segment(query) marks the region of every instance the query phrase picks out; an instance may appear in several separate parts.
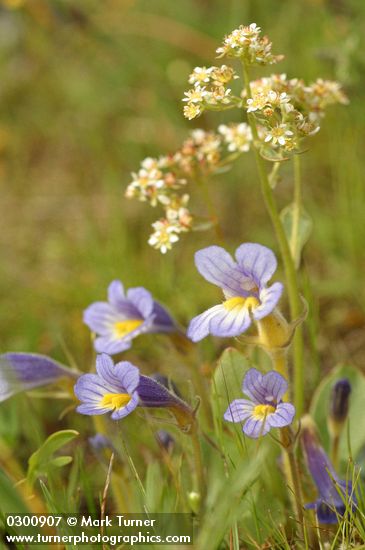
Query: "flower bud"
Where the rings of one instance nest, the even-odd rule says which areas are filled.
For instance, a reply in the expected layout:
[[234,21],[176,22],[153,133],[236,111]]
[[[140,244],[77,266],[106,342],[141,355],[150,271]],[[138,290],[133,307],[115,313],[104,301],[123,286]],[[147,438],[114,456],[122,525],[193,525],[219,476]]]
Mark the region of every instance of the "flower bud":
[[174,415],[179,426],[182,431],[189,433],[195,421],[194,412],[188,404],[155,380],[147,376],[141,375],[137,389],[140,401],[140,406],[144,407],[159,408],[166,408]]
[[191,509],[195,515],[199,513],[201,498],[200,494],[194,491],[193,491],[188,494],[188,501],[191,508]]
[[172,450],[174,446],[175,442],[174,438],[172,437],[170,433],[164,430],[160,430],[155,434],[156,438],[156,439],[160,446],[168,452]]
[[349,405],[349,400],[351,392],[351,385],[348,379],[344,378],[337,381],[333,386],[330,399],[328,419],[328,428],[332,437],[337,437],[341,434],[343,427],[348,415]]
[[306,505],[306,508],[315,510],[317,515],[318,521],[325,524],[337,524],[340,518],[347,514],[348,505],[354,506],[356,503],[356,499],[353,493],[351,480],[340,480],[332,464],[320,443],[315,424],[308,414],[301,420],[301,441],[304,454],[309,472],[318,491],[318,496],[316,501]]

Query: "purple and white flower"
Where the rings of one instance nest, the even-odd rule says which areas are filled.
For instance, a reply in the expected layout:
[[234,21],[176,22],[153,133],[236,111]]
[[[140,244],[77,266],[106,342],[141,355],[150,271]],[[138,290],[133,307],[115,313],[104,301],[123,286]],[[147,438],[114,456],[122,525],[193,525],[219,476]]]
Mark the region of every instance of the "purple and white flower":
[[277,282],[268,287],[267,284],[277,268],[276,258],[272,251],[264,246],[252,243],[245,243],[238,247],[235,254],[236,263],[225,249],[217,246],[210,246],[195,253],[195,261],[197,269],[206,280],[222,288],[225,298],[224,302],[209,309],[191,320],[187,334],[192,341],[196,342],[206,337],[209,333],[215,336],[224,337],[237,337],[248,329],[253,320],[258,321],[271,313],[277,305],[283,290],[283,285]]
[[88,373],[80,376],[74,388],[75,394],[82,404],[77,407],[77,412],[87,415],[99,415],[110,413],[113,420],[118,420],[128,415],[137,407],[166,408],[173,413],[182,427],[188,426],[192,419],[193,412],[189,405],[179,397],[151,377],[141,375],[138,368],[129,362],[125,361],[114,363],[111,357],[106,354],[97,355],[96,364],[97,374]]
[[4,401],[16,394],[23,391],[27,391],[65,379],[69,379],[73,380],[79,376],[78,372],[70,369],[54,360],[44,355],[32,353],[14,352],[11,352],[0,355],[0,402]]
[[295,414],[295,408],[291,403],[283,402],[282,399],[287,390],[288,386],[287,382],[284,377],[275,371],[271,371],[263,376],[257,369],[252,368],[246,374],[243,380],[242,391],[251,399],[235,399],[229,406],[224,415],[225,420],[236,423],[244,423],[243,428],[243,432],[248,436],[252,438],[258,438],[268,433],[271,428],[282,428],[291,424]]
[[125,360],[114,365],[113,359],[105,354],[100,354],[96,360],[96,366],[97,374],[84,374],[78,380],[74,388],[75,394],[82,404],[77,407],[77,412],[87,415],[101,415],[110,412],[112,420],[118,420],[130,414],[138,405],[139,398],[136,390],[140,379],[139,369]]
[[340,480],[326,453],[319,442],[315,427],[310,417],[307,416],[302,419],[301,440],[304,453],[309,471],[318,491],[318,497],[316,501],[305,506],[308,509],[314,509],[319,522],[325,524],[335,524],[339,522],[346,513],[347,510],[356,506],[356,498],[353,492],[352,482],[349,480]]
[[155,332],[172,332],[177,330],[176,325],[167,311],[157,302],[153,299],[149,291],[142,287],[131,288],[125,293],[123,285],[118,279],[109,284],[108,293],[108,302],[95,302],[84,311],[84,321],[92,331],[98,335],[94,342],[95,350],[99,353],[116,354],[130,348],[132,340],[141,334]]

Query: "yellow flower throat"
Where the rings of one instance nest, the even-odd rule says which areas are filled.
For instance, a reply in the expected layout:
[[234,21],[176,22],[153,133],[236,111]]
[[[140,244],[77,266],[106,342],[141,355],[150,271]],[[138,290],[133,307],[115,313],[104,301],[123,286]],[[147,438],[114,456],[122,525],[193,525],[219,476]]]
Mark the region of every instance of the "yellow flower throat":
[[259,304],[260,306],[260,302],[255,296],[247,297],[236,296],[238,297],[233,297],[223,302],[223,306],[228,310],[230,311],[238,307],[241,308],[243,307],[250,310],[255,309]]
[[269,414],[274,413],[276,409],[273,406],[269,405],[260,404],[255,406],[253,412],[253,417],[258,420],[264,420]]
[[100,403],[101,408],[107,407],[113,410],[122,408],[128,404],[131,398],[132,397],[128,394],[109,393],[104,395]]
[[123,321],[119,321],[114,324],[114,328],[115,334],[117,338],[122,338],[126,335],[133,331],[140,326],[143,322],[143,320],[137,319],[130,319]]

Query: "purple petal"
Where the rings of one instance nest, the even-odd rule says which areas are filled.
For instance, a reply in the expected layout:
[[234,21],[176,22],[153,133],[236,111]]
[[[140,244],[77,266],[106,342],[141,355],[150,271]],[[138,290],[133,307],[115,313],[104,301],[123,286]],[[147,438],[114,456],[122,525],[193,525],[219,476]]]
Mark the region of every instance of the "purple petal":
[[320,494],[325,500],[332,499],[338,494],[335,486],[334,481],[340,481],[327,455],[322,447],[319,443],[315,432],[310,429],[303,428],[301,436],[303,448],[306,458],[309,471],[317,487]]
[[115,375],[118,382],[119,392],[122,388],[126,393],[132,395],[139,383],[140,376],[139,369],[131,363],[127,361],[123,361],[115,364]]
[[269,402],[271,401],[276,402],[280,402],[282,398],[286,392],[288,388],[288,384],[285,378],[277,372],[271,371],[263,376],[262,380],[261,385],[265,393],[265,401]]
[[22,391],[30,390],[53,382],[59,379],[67,377],[74,379],[80,375],[54,360],[46,356],[40,354],[26,353],[18,353],[17,352],[0,355],[0,402]]
[[90,404],[99,404],[103,396],[108,393],[115,393],[114,386],[101,378],[99,375],[95,374],[88,373],[81,376],[77,381],[74,387],[75,394],[80,401],[88,402]]
[[113,371],[114,369],[114,363],[110,356],[104,353],[96,356],[96,368],[98,375],[112,385],[114,384],[115,380],[115,376]]
[[260,290],[259,297],[261,304],[257,308],[253,309],[253,316],[256,320],[260,320],[268,315],[273,311],[281,297],[283,290],[283,286],[281,282],[277,282],[269,287],[265,287]]
[[88,415],[101,415],[110,412],[110,408],[100,408],[102,407],[95,405],[97,404],[86,403],[88,404],[82,404],[77,407],[76,410],[78,413]]
[[146,318],[150,316],[153,310],[153,300],[151,295],[149,291],[142,287],[135,287],[137,288],[132,288],[128,290],[127,295],[128,300],[130,300],[140,314],[141,318]]
[[243,393],[247,395],[257,404],[265,404],[265,400],[266,394],[265,390],[262,384],[263,377],[259,371],[255,368],[251,368],[246,374],[243,380],[243,385],[242,389]]
[[242,274],[233,260],[229,253],[222,248],[217,246],[210,246],[195,253],[195,263],[199,272],[205,279],[227,291],[229,295],[236,296],[244,295],[245,283],[247,284],[247,278]]
[[262,420],[255,419],[251,417],[246,422],[243,427],[243,432],[248,436],[252,438],[257,438],[266,435],[270,429],[270,426],[266,418],[265,424]]
[[111,418],[114,420],[120,420],[120,419],[125,417],[131,413],[137,406],[139,401],[139,397],[136,391],[132,396],[131,400],[130,400],[126,406],[116,410],[112,413]]
[[107,334],[109,335],[99,337],[95,339],[94,344],[95,350],[99,353],[104,353],[110,355],[114,355],[130,348],[131,346],[131,338],[125,339],[118,339],[116,340],[114,334]]
[[224,414],[224,419],[227,421],[238,423],[242,422],[246,419],[251,416],[254,408],[254,405],[251,401],[243,399],[236,399],[231,403]]
[[255,281],[256,285],[260,288],[266,285],[266,284],[271,278],[277,267],[277,261],[273,252],[266,247],[259,244],[251,243],[244,243],[236,251],[235,255],[239,266],[245,275]]
[[172,317],[166,309],[162,305],[155,301],[154,300],[153,309],[153,324],[155,332],[170,332],[176,330],[176,325]]
[[181,399],[155,380],[142,374],[140,377],[138,386],[136,390],[140,398],[141,406],[145,407],[172,408],[180,410],[191,415],[192,412],[189,406]]
[[223,304],[220,310],[211,320],[209,324],[209,330],[212,335],[222,337],[233,337],[238,336],[247,330],[251,323],[250,315],[248,309],[242,306],[237,306],[229,311]]
[[187,335],[194,343],[206,337],[209,333],[209,328],[210,322],[213,317],[221,312],[222,305],[216,305],[197,316],[192,319],[187,330]]
[[277,407],[275,412],[269,415],[267,420],[270,426],[274,428],[280,428],[288,425],[292,423],[295,413],[295,409],[293,405],[289,403],[280,403]]
[[87,308],[84,312],[83,318],[84,322],[92,331],[102,335],[108,333],[112,328],[115,323],[124,319],[118,313],[111,305],[106,302],[95,302]]
[[108,288],[108,300],[111,305],[116,309],[118,309],[121,303],[122,305],[126,300],[124,291],[124,287],[121,281],[119,280],[115,280],[110,283],[110,284]]

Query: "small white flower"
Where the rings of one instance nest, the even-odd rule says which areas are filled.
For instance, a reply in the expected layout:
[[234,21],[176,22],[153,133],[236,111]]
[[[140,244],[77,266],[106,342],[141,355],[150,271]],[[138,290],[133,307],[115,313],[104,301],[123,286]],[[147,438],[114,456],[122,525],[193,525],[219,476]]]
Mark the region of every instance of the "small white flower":
[[231,152],[239,151],[242,152],[247,152],[250,148],[250,144],[252,140],[252,134],[251,129],[248,124],[244,123],[232,124],[228,126],[224,125],[220,125],[218,128],[219,133],[220,133],[224,136],[224,140],[228,145],[227,149]]
[[164,254],[171,249],[173,244],[179,240],[179,236],[177,234],[179,230],[178,226],[170,223],[167,219],[163,220],[160,220],[152,224],[153,229],[155,230],[153,234],[149,237],[148,243],[155,248],[160,250],[161,253]]
[[208,67],[210,68],[202,67],[195,67],[195,68],[191,74],[188,81],[190,84],[194,84],[195,86],[199,86],[203,83],[209,83],[211,74],[214,67]]
[[204,99],[204,98],[207,94],[205,87],[202,87],[198,86],[194,88],[183,93],[186,97],[182,99],[183,102],[196,103],[202,103]]
[[270,142],[275,145],[277,143],[282,146],[286,145],[287,141],[290,141],[294,133],[290,130],[286,124],[280,124],[273,127],[266,133],[265,142]]

